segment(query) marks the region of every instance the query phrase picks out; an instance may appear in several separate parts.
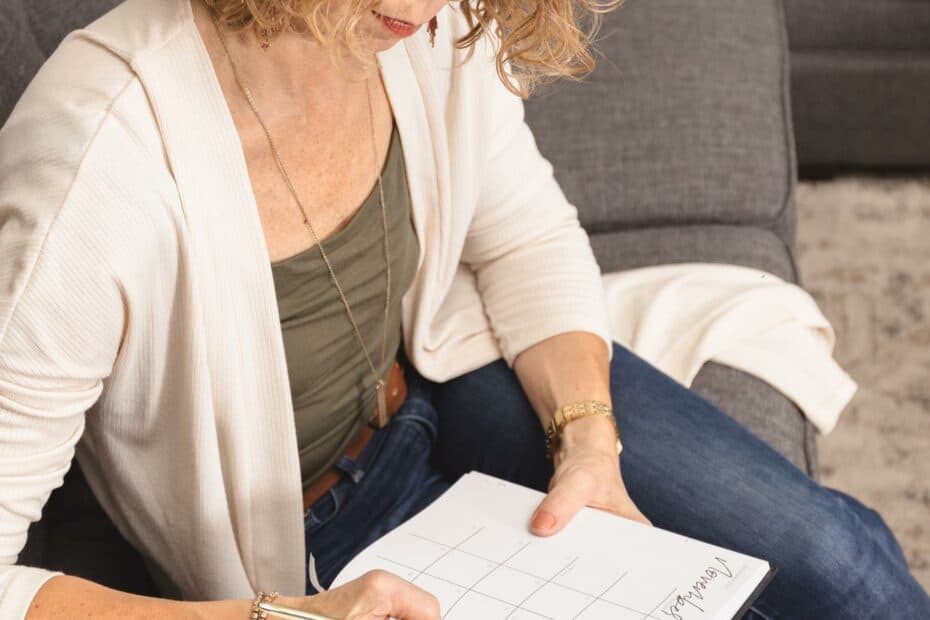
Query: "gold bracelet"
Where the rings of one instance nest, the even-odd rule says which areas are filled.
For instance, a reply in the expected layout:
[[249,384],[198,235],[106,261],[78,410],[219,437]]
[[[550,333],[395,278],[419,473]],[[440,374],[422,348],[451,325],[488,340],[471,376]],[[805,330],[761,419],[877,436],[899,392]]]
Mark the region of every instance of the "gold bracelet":
[[260,603],[272,601],[279,596],[279,592],[275,591],[269,594],[262,591],[259,591],[253,601],[249,619],[252,620],[265,620],[269,617],[267,612],[259,608]]
[[593,415],[602,415],[607,417],[613,427],[616,437],[616,447],[618,456],[622,450],[622,445],[617,425],[610,406],[602,401],[594,400],[580,400],[562,406],[556,409],[546,433],[546,454],[548,459],[552,460],[554,451],[561,440],[561,436],[565,426],[570,422],[577,419]]
[[266,602],[262,602],[259,606],[261,610],[265,610],[276,617],[300,620],[338,620],[327,616],[318,614],[297,609],[285,607]]
[[276,591],[269,594],[259,591],[253,601],[249,620],[265,620],[269,617],[269,613],[276,617],[283,618],[290,618],[306,620],[336,620],[323,615],[273,604],[272,601],[280,595]]

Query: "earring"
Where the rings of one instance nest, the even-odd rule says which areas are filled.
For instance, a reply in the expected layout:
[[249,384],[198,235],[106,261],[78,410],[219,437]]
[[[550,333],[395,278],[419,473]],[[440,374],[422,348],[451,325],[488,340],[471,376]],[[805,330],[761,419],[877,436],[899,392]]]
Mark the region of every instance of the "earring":
[[270,46],[270,37],[274,34],[276,34],[279,30],[278,26],[268,27],[263,26],[259,28],[260,34],[260,40],[261,48],[266,51]]
[[428,28],[429,40],[431,47],[436,47],[434,42],[435,38],[435,34],[438,26],[438,21],[436,16],[433,16],[428,24]]

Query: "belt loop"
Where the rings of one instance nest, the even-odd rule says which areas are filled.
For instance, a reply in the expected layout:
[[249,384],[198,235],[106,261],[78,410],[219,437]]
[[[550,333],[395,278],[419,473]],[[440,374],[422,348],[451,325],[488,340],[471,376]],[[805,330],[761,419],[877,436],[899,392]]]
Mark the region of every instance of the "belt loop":
[[365,472],[356,461],[353,460],[344,454],[341,454],[334,466],[348,476],[357,484],[363,477]]

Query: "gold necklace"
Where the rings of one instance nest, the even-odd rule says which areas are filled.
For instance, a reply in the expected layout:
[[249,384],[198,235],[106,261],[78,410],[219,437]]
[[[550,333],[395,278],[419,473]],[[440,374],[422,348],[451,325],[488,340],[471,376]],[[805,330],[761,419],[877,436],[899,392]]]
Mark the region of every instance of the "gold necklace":
[[[258,110],[251,92],[242,80],[237,67],[228,48],[218,18],[214,12],[213,19],[221,44],[228,59],[237,83],[264,132],[277,165],[291,194],[301,211],[304,223],[312,234],[339,294],[376,382],[375,386],[377,405],[375,424],[380,428],[384,428],[388,421],[384,379],[380,377],[373,364],[349,305],[319,238],[312,225],[302,202],[295,189],[269,131]],[[384,246],[386,283],[383,333],[381,351],[381,367],[384,367],[389,304],[390,300],[390,259],[388,239],[386,210],[384,200],[380,168],[377,167],[377,157],[374,130],[374,124],[369,81],[367,77],[365,81],[373,148],[373,162],[378,172],[378,183],[382,214],[382,223],[384,234]]]

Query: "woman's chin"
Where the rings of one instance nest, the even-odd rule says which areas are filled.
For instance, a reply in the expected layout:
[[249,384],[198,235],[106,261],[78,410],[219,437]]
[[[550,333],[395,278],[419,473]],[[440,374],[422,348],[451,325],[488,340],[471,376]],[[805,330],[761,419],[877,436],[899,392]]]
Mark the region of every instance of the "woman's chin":
[[378,53],[386,51],[401,42],[400,38],[386,38],[380,38],[374,39],[369,42],[368,46],[374,53]]

